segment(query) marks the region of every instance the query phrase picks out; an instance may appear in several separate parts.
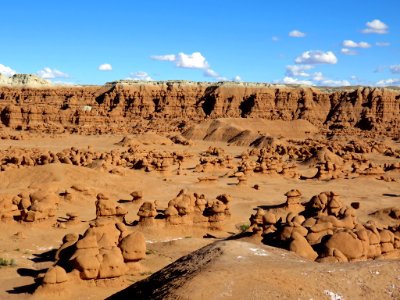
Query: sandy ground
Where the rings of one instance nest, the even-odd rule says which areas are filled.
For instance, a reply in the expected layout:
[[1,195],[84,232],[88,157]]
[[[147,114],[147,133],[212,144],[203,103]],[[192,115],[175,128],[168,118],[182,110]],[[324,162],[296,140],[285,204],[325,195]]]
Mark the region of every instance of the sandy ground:
[[[118,279],[77,283],[76,289],[70,289],[67,294],[57,295],[58,299],[103,299],[156,272],[179,258],[216,240],[202,238],[207,232],[222,238],[239,232],[240,225],[249,223],[249,217],[258,206],[283,203],[286,199],[284,193],[291,189],[300,189],[303,200],[309,200],[313,195],[332,190],[339,194],[344,204],[360,202],[361,206],[357,213],[360,220],[368,220],[368,214],[378,209],[398,205],[400,190],[399,182],[388,182],[366,177],[325,181],[289,179],[281,176],[270,176],[255,174],[249,177],[247,185],[237,186],[236,178],[222,177],[215,182],[199,183],[197,178],[205,175],[222,176],[226,171],[217,170],[201,174],[192,171],[198,162],[199,154],[211,145],[221,147],[229,154],[236,156],[245,151],[247,147],[231,146],[218,142],[195,141],[192,146],[151,144],[140,146],[147,150],[187,151],[194,156],[182,165],[183,172],[178,176],[174,170],[168,175],[152,172],[148,173],[138,170],[124,170],[123,174],[112,174],[103,171],[70,165],[58,164],[12,169],[0,173],[0,194],[14,194],[37,187],[47,187],[55,191],[62,191],[77,183],[89,188],[86,194],[76,194],[72,201],[60,203],[54,219],[32,224],[14,222],[0,223],[0,258],[15,259],[16,266],[0,267],[0,299],[39,299],[51,296],[40,294],[31,295],[35,288],[35,278],[53,264],[47,252],[59,248],[63,236],[68,232],[83,233],[88,226],[88,222],[95,218],[95,197],[98,192],[108,193],[115,201],[129,199],[131,191],[142,190],[144,194],[143,201],[158,201],[160,207],[166,208],[168,201],[175,197],[183,187],[192,192],[203,193],[210,199],[224,193],[232,195],[231,218],[226,222],[222,231],[212,232],[205,228],[155,229],[143,229],[147,242],[148,256],[142,263],[143,269],[139,274]],[[257,243],[252,240],[233,243],[225,242],[223,248],[226,254],[220,257],[200,275],[175,292],[182,299],[189,299],[187,295],[193,294],[193,299],[346,299],[378,299],[399,299],[399,263],[380,262],[371,262],[343,265],[325,265],[306,261],[284,250],[271,248],[260,244],[256,246],[267,255],[252,255],[250,260],[237,258],[251,251],[248,243]],[[19,141],[4,140],[0,141],[0,149],[6,149],[11,146],[21,148],[35,148],[58,151],[66,148],[75,147],[83,149],[89,146],[98,151],[125,148],[115,145],[123,136],[88,136],[67,135],[55,137],[38,136]],[[78,212],[82,222],[65,228],[54,227],[56,220],[64,217],[70,211]],[[121,201],[120,205],[128,209],[127,221],[132,222],[138,219],[137,213],[140,204]],[[397,160],[376,154],[369,154],[368,158],[376,162]],[[317,171],[301,165],[299,170],[305,174],[311,174]],[[249,281],[260,288],[244,292]],[[248,276],[233,281],[225,280],[247,272]],[[256,183],[260,186],[259,190],[252,188]],[[372,292],[380,286],[379,292]],[[284,287],[281,296],[279,290]]]

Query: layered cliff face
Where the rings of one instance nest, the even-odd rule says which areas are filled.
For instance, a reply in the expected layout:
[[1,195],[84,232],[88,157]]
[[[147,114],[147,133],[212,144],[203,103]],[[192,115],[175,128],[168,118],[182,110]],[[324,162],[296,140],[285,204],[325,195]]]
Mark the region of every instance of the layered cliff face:
[[177,130],[186,124],[202,121],[207,118],[235,117],[250,118],[259,118],[271,120],[289,120],[304,119],[319,127],[335,129],[357,128],[365,130],[374,130],[390,135],[398,134],[400,126],[400,90],[366,87],[339,89],[321,89],[310,87],[294,87],[278,85],[255,84],[172,82],[117,82],[99,86],[53,87],[27,88],[21,87],[0,87],[0,107],[1,123],[10,128],[52,131],[61,132],[65,131],[86,133],[133,132],[150,128],[159,131]]

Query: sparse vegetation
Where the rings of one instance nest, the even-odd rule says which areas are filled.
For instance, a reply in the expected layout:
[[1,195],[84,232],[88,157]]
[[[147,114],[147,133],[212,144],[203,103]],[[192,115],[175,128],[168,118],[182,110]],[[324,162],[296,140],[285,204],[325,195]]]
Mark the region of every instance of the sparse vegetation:
[[15,260],[13,259],[0,258],[0,268],[3,267],[11,266],[15,266],[16,264]]
[[153,274],[153,272],[151,271],[147,271],[145,272],[141,272],[140,275],[143,276],[149,276]]
[[250,225],[248,224],[241,224],[239,228],[241,232],[246,232],[250,227]]

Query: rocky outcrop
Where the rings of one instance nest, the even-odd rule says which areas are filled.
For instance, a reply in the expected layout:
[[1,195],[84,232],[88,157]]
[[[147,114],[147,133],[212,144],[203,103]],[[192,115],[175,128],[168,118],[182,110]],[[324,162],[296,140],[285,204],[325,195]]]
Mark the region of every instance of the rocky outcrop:
[[[353,207],[345,206],[335,192],[324,192],[314,196],[307,202],[302,203],[300,199],[301,193],[297,190],[292,190],[285,194],[287,198],[286,203],[274,208],[264,210],[260,208],[250,218],[251,228],[254,233],[263,235],[263,241],[267,244],[284,248],[294,252],[303,257],[321,262],[343,262],[373,259],[398,259],[400,255],[400,227],[398,223],[392,226],[383,225],[371,220],[365,223],[358,222]],[[392,208],[385,212],[394,217],[398,209]]]
[[168,202],[168,207],[164,210],[157,210],[157,202],[144,202],[139,209],[137,215],[139,216],[139,220],[138,224],[145,227],[150,226],[182,226],[186,227],[191,226],[216,230],[220,230],[223,226],[225,220],[229,218],[231,214],[229,204],[232,200],[232,196],[225,194],[218,195],[214,200],[207,200],[204,194],[191,193],[184,189],[182,189],[177,196]]
[[268,120],[306,120],[319,127],[326,126],[335,129],[351,129],[355,128],[378,131],[389,135],[397,132],[400,125],[398,117],[400,110],[400,91],[392,89],[363,87],[340,89],[328,89],[309,87],[240,83],[202,83],[171,81],[164,82],[115,82],[100,86],[68,87],[40,87],[34,88],[0,86],[0,105],[1,123],[12,128],[90,133],[143,131],[150,128],[159,131],[177,130],[188,124],[210,118],[232,117],[237,118],[260,118]]
[[52,86],[51,82],[32,74],[16,74],[10,77],[5,76],[0,73],[0,86],[23,87],[28,87],[30,88],[35,87]]

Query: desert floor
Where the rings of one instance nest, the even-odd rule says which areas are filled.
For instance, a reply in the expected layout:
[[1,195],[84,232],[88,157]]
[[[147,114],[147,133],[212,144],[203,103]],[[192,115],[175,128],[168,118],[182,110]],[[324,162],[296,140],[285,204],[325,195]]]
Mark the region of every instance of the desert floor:
[[[356,215],[362,222],[371,218],[368,214],[382,208],[397,207],[400,199],[400,183],[378,180],[374,177],[362,176],[348,179],[342,178],[328,181],[288,178],[279,175],[251,174],[245,184],[237,185],[237,178],[224,176],[229,170],[216,168],[199,174],[194,170],[199,161],[199,155],[211,146],[224,149],[226,154],[236,157],[250,147],[228,145],[224,142],[195,140],[189,145],[165,143],[163,138],[140,142],[139,148],[145,151],[185,151],[193,156],[184,161],[179,173],[176,165],[166,172],[136,170],[123,168],[113,174],[100,168],[90,168],[60,163],[29,167],[13,168],[0,172],[0,193],[15,195],[23,191],[31,191],[39,188],[61,193],[74,185],[85,186],[86,192],[74,192],[72,201],[61,201],[54,217],[38,222],[26,222],[10,221],[0,223],[0,258],[15,260],[15,266],[0,267],[0,299],[72,299],[103,299],[116,293],[160,270],[181,257],[212,243],[216,243],[207,248],[213,260],[188,280],[170,287],[179,299],[384,299],[400,299],[400,261],[375,261],[329,264],[308,261],[289,251],[264,245],[259,238],[249,236],[229,241],[224,238],[240,233],[242,225],[249,224],[249,218],[258,206],[279,204],[285,202],[285,193],[293,188],[301,191],[303,200],[308,200],[313,196],[325,191],[335,191],[346,206],[356,201],[361,203]],[[231,217],[225,221],[222,230],[214,230],[204,227],[176,226],[140,228],[136,226],[127,226],[131,229],[144,232],[147,246],[147,255],[138,272],[115,279],[82,281],[71,284],[61,292],[34,292],[37,287],[35,281],[53,264],[52,253],[60,247],[63,236],[68,233],[83,233],[91,220],[96,218],[95,202],[97,193],[105,193],[117,204],[127,209],[126,219],[130,225],[139,219],[137,212],[142,202],[158,200],[159,208],[166,208],[168,203],[184,188],[191,192],[201,193],[213,199],[218,195],[226,193],[233,197],[230,205]],[[59,151],[73,147],[84,150],[90,146],[95,151],[123,150],[127,147],[116,145],[124,136],[107,135],[97,136],[62,135],[52,136],[28,135],[22,140],[0,140],[0,150],[21,148]],[[398,158],[385,156],[379,153],[367,153],[368,160],[375,163],[398,162]],[[57,226],[70,211],[78,213],[81,222],[65,226]],[[316,173],[316,167],[298,163],[298,169],[301,174],[310,176]],[[143,191],[143,201],[136,204],[129,201],[131,191]],[[198,177],[217,176],[218,180],[210,182],[199,182]],[[393,142],[394,147],[400,147],[399,143]],[[257,183],[260,189],[252,188]],[[237,164],[241,159],[234,158]]]

